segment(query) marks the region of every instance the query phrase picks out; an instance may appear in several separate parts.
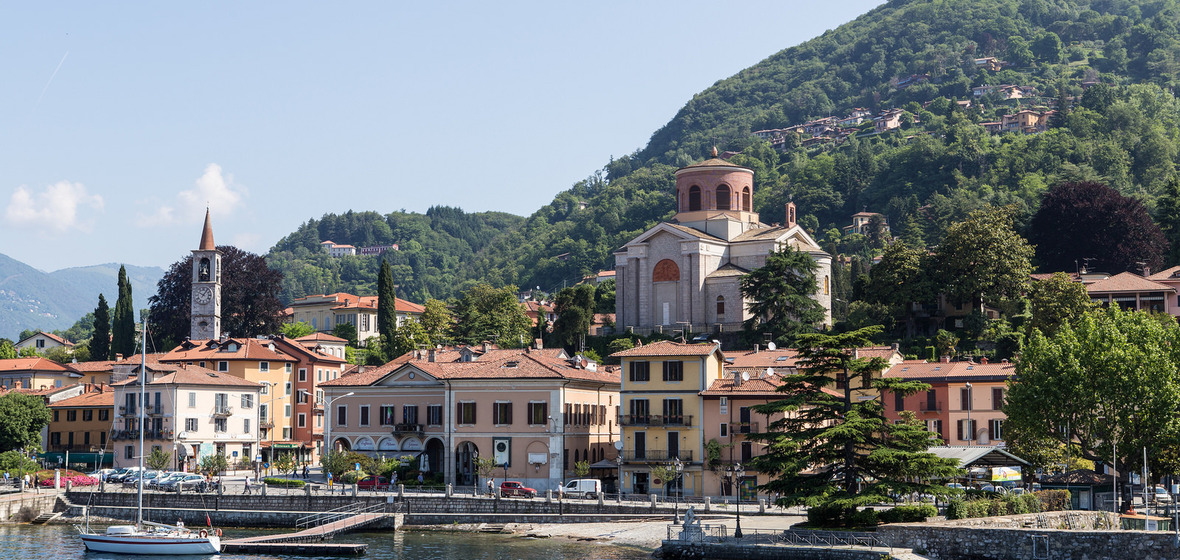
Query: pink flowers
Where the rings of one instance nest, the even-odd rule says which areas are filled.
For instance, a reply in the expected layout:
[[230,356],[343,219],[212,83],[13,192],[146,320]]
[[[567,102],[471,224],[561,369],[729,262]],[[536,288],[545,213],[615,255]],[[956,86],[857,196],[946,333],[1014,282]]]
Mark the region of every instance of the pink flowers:
[[[81,486],[98,485],[99,479],[83,475],[61,476],[61,483],[64,488],[67,481],[73,486]],[[39,481],[39,486],[44,487],[52,487],[54,484],[54,479],[50,477]]]

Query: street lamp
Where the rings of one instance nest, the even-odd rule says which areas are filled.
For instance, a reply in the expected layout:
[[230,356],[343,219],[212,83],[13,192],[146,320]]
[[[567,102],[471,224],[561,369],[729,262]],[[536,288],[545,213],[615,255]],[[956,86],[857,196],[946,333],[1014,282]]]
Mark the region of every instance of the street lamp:
[[735,484],[736,524],[734,537],[739,539],[743,537],[740,524],[740,518],[741,480],[744,475],[744,470],[741,463],[736,463],[726,469],[731,479]]
[[[257,408],[258,428],[256,441],[257,443],[257,454],[258,460],[255,461],[256,467],[256,479],[261,479],[262,460],[261,433],[262,425],[264,420],[261,413],[261,402]],[[267,390],[271,395],[268,413],[273,419],[273,403],[274,399],[273,388],[278,382],[265,381],[261,381],[261,384],[268,386]],[[270,435],[271,433],[272,447],[272,456],[273,454],[273,421]]]
[[973,397],[972,390],[973,386],[970,382],[966,382],[965,386],[967,390],[967,398],[964,406],[967,412],[967,426],[970,431],[970,433],[967,439],[968,447],[972,444],[975,437],[975,429],[971,419],[971,412]]
[[678,525],[680,523],[678,515],[678,502],[679,494],[682,489],[681,479],[683,468],[684,468],[683,463],[678,456],[674,458],[673,465],[676,475],[676,481],[677,481],[674,505],[674,525]]

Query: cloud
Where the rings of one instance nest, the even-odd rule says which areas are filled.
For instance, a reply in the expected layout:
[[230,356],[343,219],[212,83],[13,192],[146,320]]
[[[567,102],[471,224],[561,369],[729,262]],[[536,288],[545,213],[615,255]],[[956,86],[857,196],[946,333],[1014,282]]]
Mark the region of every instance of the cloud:
[[173,202],[161,204],[150,215],[141,216],[140,223],[146,226],[167,225],[179,223],[194,223],[203,220],[206,208],[210,209],[215,217],[221,217],[232,214],[241,204],[246,191],[244,187],[235,183],[231,174],[225,174],[219,164],[210,163],[191,189],[178,192]]
[[61,181],[47,186],[40,192],[34,192],[24,185],[18,187],[13,193],[5,210],[5,221],[9,224],[22,227],[34,227],[41,231],[61,234],[71,230],[91,231],[94,221],[94,214],[102,211],[104,207],[103,198],[98,194],[89,194],[84,184]]

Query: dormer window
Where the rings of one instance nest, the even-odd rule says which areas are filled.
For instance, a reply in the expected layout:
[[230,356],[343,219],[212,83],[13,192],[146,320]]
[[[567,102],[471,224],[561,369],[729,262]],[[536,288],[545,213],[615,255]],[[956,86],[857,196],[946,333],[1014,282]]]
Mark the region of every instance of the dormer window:
[[518,367],[518,362],[516,361],[509,361],[505,363],[503,367],[508,368],[514,368]]

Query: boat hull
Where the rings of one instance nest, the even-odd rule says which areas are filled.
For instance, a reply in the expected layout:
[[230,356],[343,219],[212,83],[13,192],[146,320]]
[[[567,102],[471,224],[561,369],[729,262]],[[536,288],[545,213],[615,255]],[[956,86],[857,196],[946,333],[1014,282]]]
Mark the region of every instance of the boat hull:
[[83,534],[81,538],[86,548],[92,551],[128,554],[163,555],[201,555],[216,554],[220,552],[220,538],[213,535],[202,538],[196,535],[182,537],[173,535],[160,536],[142,535],[93,535]]

